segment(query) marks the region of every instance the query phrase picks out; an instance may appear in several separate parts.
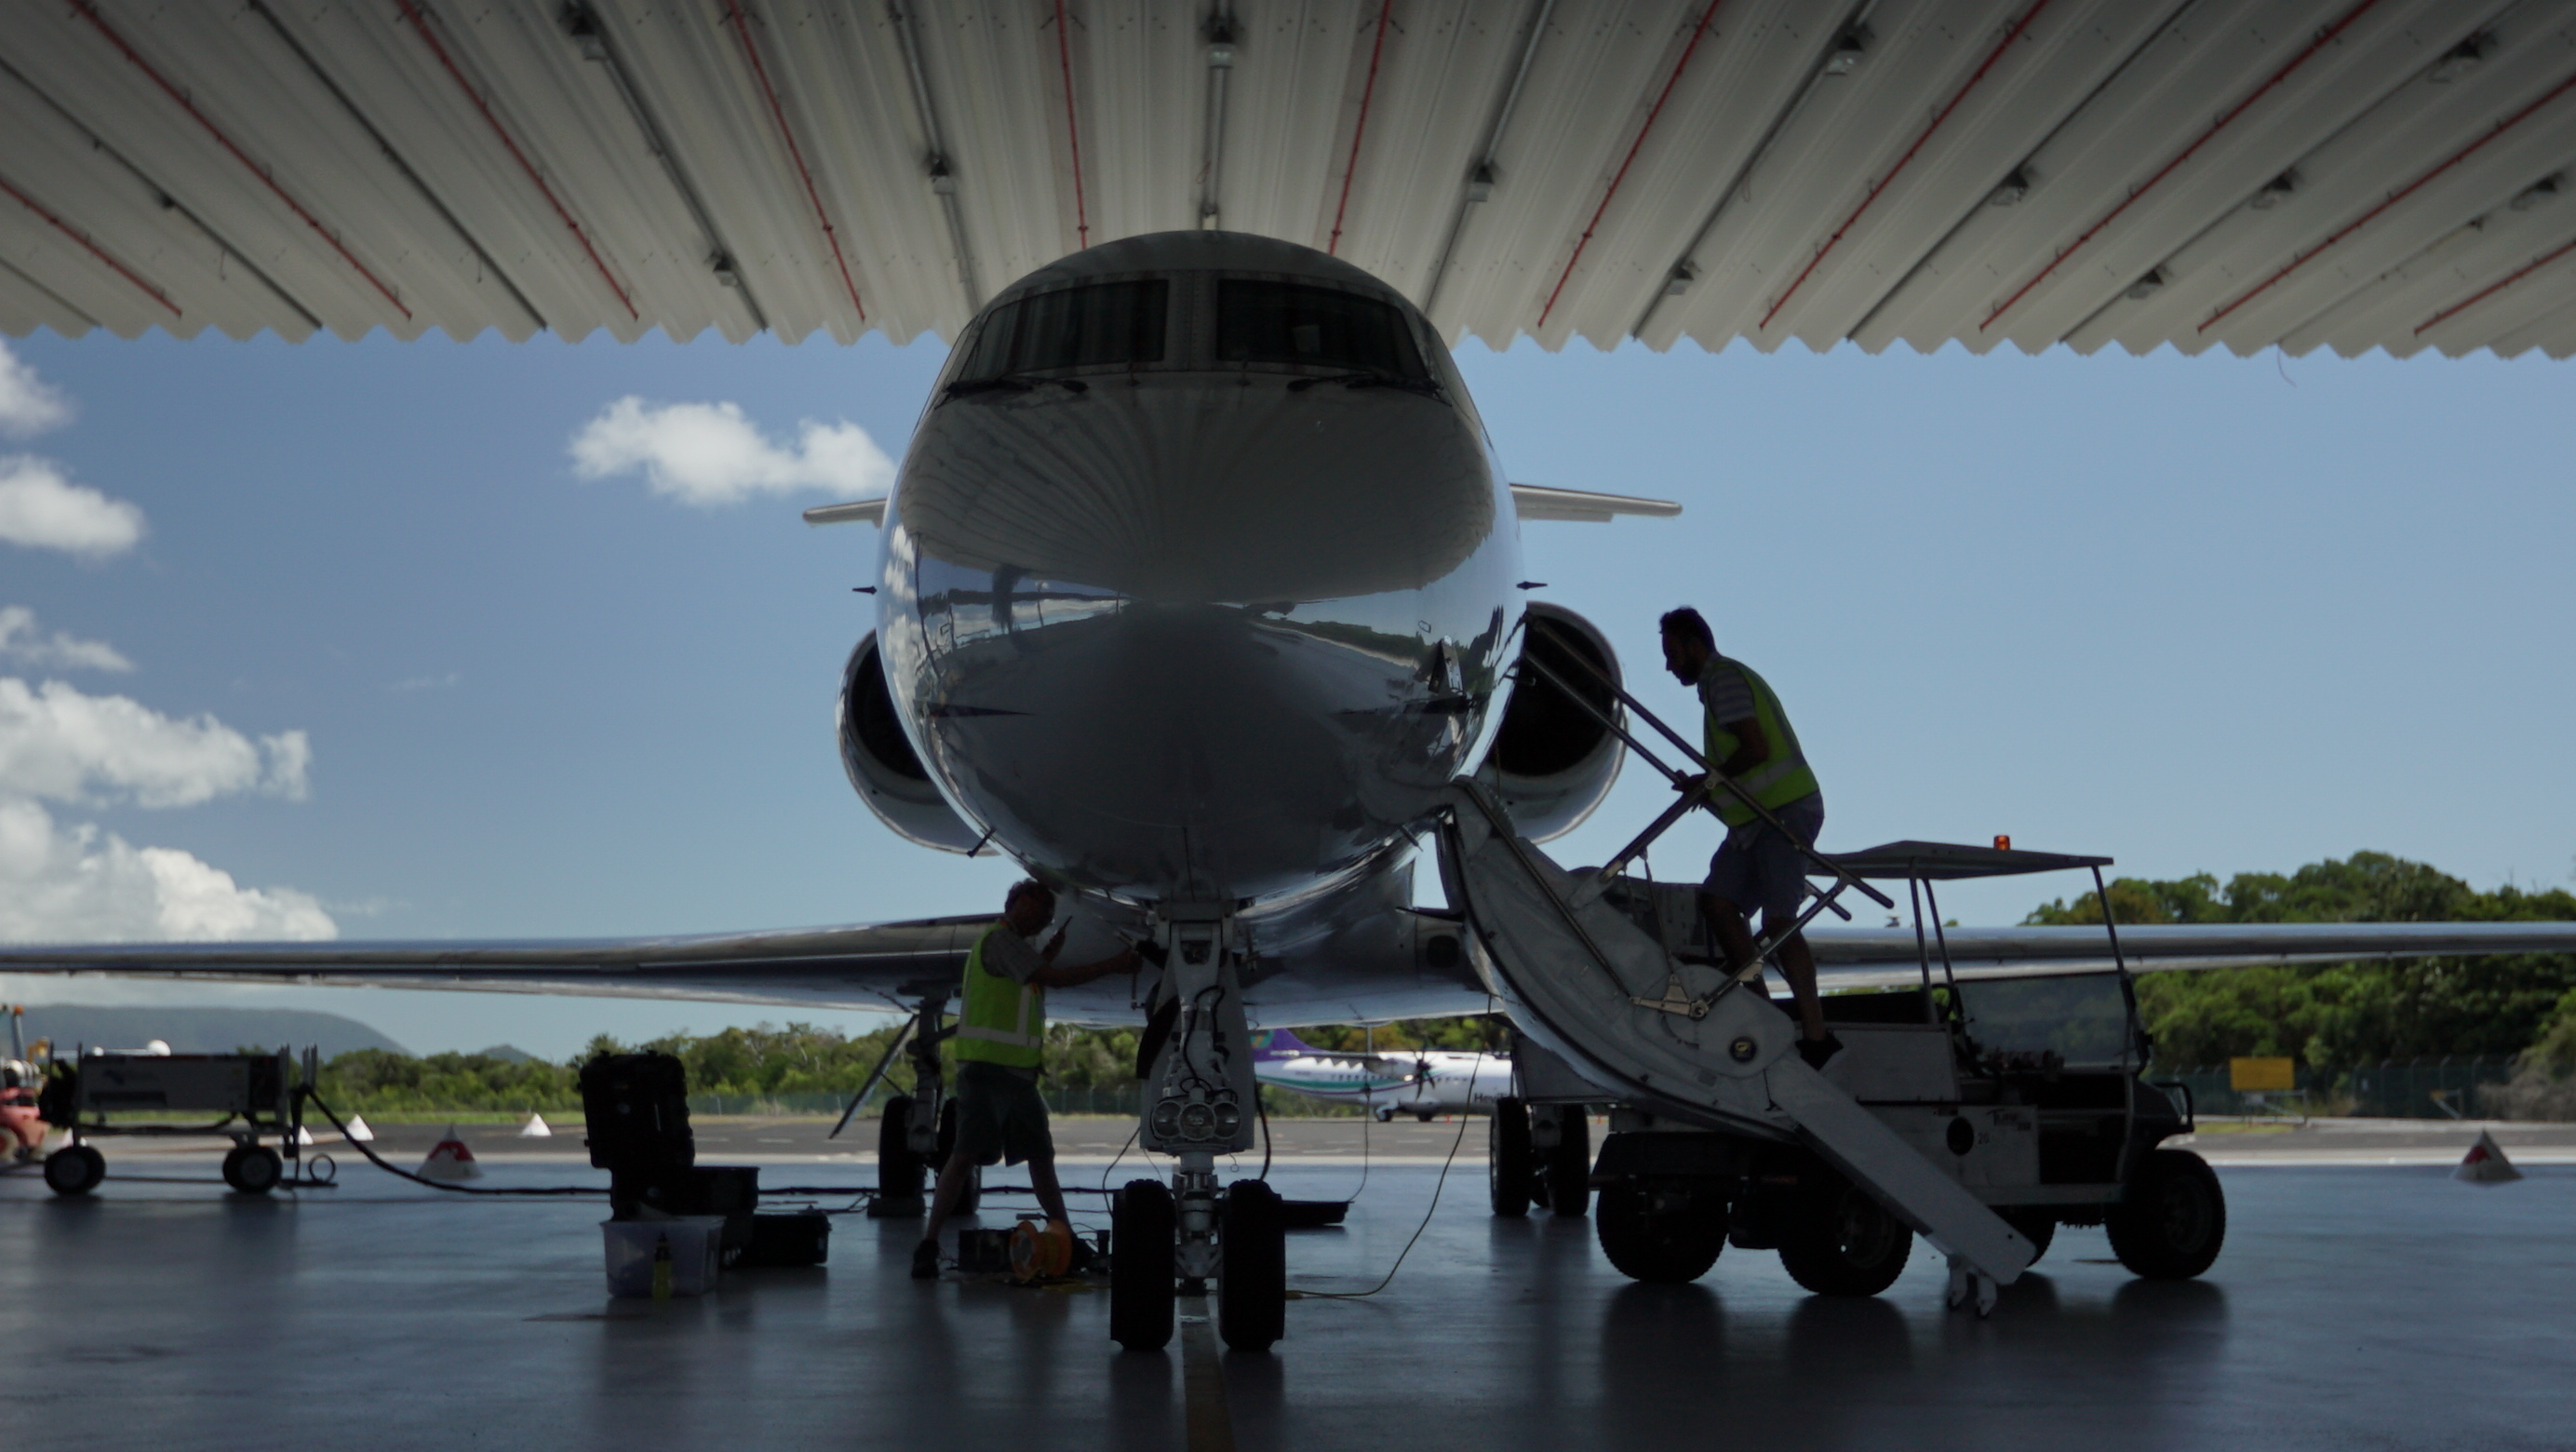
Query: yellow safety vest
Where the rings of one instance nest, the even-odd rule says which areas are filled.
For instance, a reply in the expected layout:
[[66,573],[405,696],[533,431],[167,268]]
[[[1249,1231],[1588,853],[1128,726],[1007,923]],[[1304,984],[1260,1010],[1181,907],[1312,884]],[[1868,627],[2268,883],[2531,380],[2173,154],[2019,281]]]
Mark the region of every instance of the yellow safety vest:
[[[1819,791],[1821,786],[1805,758],[1795,734],[1775,693],[1753,669],[1739,661],[1725,661],[1742,673],[1755,699],[1755,719],[1771,752],[1766,761],[1733,781],[1765,809],[1775,811]],[[1713,772],[1740,747],[1740,739],[1711,713],[1705,713],[1704,730],[1706,754]],[[1712,785],[1710,796],[1721,820],[1731,827],[1755,820],[1755,813],[1733,793]]]
[[1036,984],[1024,985],[984,968],[984,948],[995,934],[1008,930],[998,922],[977,939],[970,951],[964,971],[962,1015],[956,1034],[957,1058],[1032,1069],[1042,1065],[1045,1030],[1045,990]]

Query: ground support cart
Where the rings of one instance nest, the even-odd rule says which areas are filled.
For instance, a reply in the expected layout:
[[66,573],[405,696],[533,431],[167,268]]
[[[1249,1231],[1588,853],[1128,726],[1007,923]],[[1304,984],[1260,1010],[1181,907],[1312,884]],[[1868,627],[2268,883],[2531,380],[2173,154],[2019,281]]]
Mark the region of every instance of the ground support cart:
[[[180,1054],[83,1050],[74,1059],[49,1061],[39,1106],[44,1121],[67,1130],[71,1142],[46,1158],[43,1174],[50,1189],[64,1196],[87,1195],[104,1179],[106,1160],[93,1141],[117,1137],[159,1138],[221,1136],[234,1141],[221,1166],[224,1182],[239,1194],[264,1195],[277,1188],[323,1188],[331,1184],[336,1168],[328,1155],[305,1156],[304,1101],[318,1071],[318,1052],[307,1048],[300,1064],[288,1049],[271,1054]],[[223,1116],[205,1125],[135,1120],[132,1115],[213,1114]]]

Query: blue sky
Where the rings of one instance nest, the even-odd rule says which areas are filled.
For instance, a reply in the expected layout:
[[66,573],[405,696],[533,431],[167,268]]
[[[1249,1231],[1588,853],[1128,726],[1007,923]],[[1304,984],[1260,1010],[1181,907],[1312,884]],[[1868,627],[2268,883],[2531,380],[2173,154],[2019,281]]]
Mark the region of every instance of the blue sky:
[[[0,404],[1,588],[0,663],[0,883],[22,927],[46,913],[151,914],[392,938],[621,934],[857,921],[989,908],[1012,869],[912,849],[881,829],[843,783],[829,732],[839,667],[867,623],[868,528],[806,529],[795,514],[868,471],[866,440],[898,457],[941,354],[938,344],[306,343],[35,338],[12,342]],[[1610,633],[1651,702],[1685,704],[1654,663],[1654,616],[1689,601],[1781,691],[1826,785],[1831,848],[1913,836],[2107,853],[2144,875],[2274,870],[2370,847],[2429,861],[2476,884],[2566,885],[2576,861],[2566,629],[2571,614],[2568,365],[2531,361],[2023,356],[1487,351],[1471,343],[1460,359],[1516,480],[1682,499],[1681,520],[1528,526],[1529,573]],[[419,1050],[509,1042],[561,1056],[600,1028],[623,1035],[779,1017],[725,1007],[569,1003],[471,995],[242,990],[268,1001],[351,1013]],[[685,464],[583,477],[572,442],[630,396],[646,406],[735,404],[675,418],[765,452],[759,477],[718,488]],[[1559,857],[1597,860],[1666,799],[1636,770]],[[0,979],[0,993],[41,1001],[217,1001],[212,991]],[[2072,881],[1963,891],[1944,906],[1966,921],[2009,921]],[[1713,835],[1695,824],[1656,860],[1664,875],[1696,873]]]

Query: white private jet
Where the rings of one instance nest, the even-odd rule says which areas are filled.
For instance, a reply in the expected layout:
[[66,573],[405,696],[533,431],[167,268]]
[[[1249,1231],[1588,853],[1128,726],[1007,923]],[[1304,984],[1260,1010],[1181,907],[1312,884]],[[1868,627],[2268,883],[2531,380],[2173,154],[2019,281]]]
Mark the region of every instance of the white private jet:
[[[1632,1192],[1603,1202],[1602,1244],[1630,1274],[1677,1280],[1705,1271],[1732,1212],[1742,1235],[1789,1235],[1800,1225],[1862,1226],[1807,1247],[1802,1283],[1867,1294],[1913,1228],[1939,1240],[1989,1293],[2033,1253],[1982,1202],[2098,1219],[2131,1155],[2189,1119],[2138,1075],[2133,1006],[2102,1107],[1995,1104],[1906,1125],[1921,1155],[1853,1106],[1873,1092],[1958,1096],[1947,1039],[1904,1076],[1834,1087],[1785,1053],[1788,1021],[1711,970],[1686,907],[1662,947],[1608,916],[1614,881],[1553,869],[1534,848],[1590,815],[1638,744],[1609,639],[1570,609],[1527,598],[1518,527],[1531,520],[1678,514],[1675,504],[1510,485],[1456,366],[1419,309],[1375,276],[1304,246],[1247,234],[1184,232],[1128,237],[1067,256],[1002,289],[965,328],[923,412],[890,496],[812,510],[812,522],[876,522],[876,627],[848,656],[837,717],[840,758],[859,796],[900,836],[931,850],[1005,853],[1062,890],[1076,961],[1151,939],[1158,970],[1051,995],[1059,1021],[1147,1026],[1145,1146],[1175,1157],[1172,1184],[1131,1184],[1118,1209],[1111,1334],[1130,1347],[1169,1340],[1176,1282],[1220,1279],[1220,1326],[1231,1345],[1266,1347],[1281,1331],[1285,1288],[1276,1198],[1257,1180],[1220,1187],[1216,1159],[1256,1137],[1249,1028],[1508,1011],[1523,1082],[1554,1065],[1550,1106],[1620,1105],[1603,1161]],[[892,1008],[935,1031],[982,916],[688,937],[563,941],[53,946],[0,949],[0,969]],[[2565,951],[2576,924],[2399,924],[2124,928],[2108,952],[2093,929],[1957,929],[1940,935],[1941,965],[1961,982],[2071,968],[2143,969],[2400,955]],[[1915,984],[1880,1038],[1936,1029],[1932,960],[1915,932],[1819,928],[1810,941],[1839,984]],[[886,1120],[880,1145],[883,1204],[917,1193],[941,1098],[935,1055],[919,1054],[923,1090]],[[1867,860],[1882,875],[2007,870],[2103,862],[1899,843]],[[1498,1114],[1497,1166],[1579,1141]],[[1449,909],[1416,910],[1412,865],[1425,834],[1439,838]],[[2105,1114],[2124,1126],[2087,1184],[1996,1189],[2094,1162]],[[1762,1197],[1806,1181],[1844,1197],[1802,1219]],[[1977,1179],[1989,1140],[2024,1158]],[[1527,1198],[1498,1180],[1496,1209]]]

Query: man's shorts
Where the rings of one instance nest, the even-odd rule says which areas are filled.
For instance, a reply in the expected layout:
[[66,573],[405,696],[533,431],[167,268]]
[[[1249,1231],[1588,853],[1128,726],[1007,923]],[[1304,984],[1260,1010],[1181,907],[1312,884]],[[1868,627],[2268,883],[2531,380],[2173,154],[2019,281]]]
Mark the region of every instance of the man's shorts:
[[[1765,930],[1794,921],[1805,893],[1806,859],[1781,832],[1758,819],[1732,829],[1713,857],[1704,890],[1724,898],[1746,913],[1759,909],[1765,916]],[[1771,812],[1774,817],[1809,846],[1815,844],[1824,820],[1824,805],[1820,791]]]
[[977,1165],[990,1165],[1000,1160],[1014,1165],[1033,1158],[1053,1158],[1053,1149],[1046,1110],[1033,1072],[971,1059],[960,1066],[956,1096],[958,1108],[956,1150],[968,1154]]

